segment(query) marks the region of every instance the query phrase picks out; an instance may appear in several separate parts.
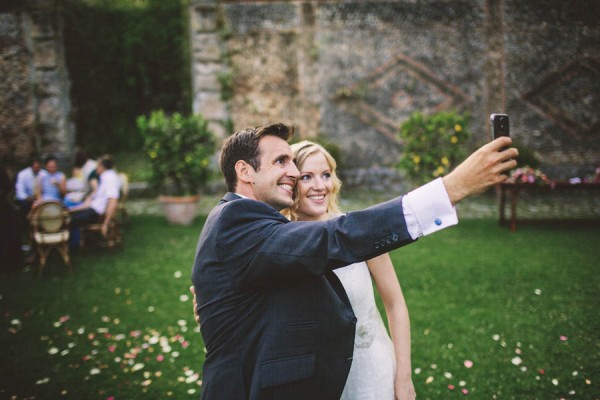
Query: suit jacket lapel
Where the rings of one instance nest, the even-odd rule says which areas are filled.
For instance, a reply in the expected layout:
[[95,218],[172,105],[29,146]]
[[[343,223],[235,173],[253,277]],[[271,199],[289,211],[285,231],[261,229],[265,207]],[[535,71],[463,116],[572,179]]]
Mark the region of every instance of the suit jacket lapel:
[[351,307],[350,301],[344,288],[341,282],[335,273],[331,270],[323,274],[328,281],[334,290],[338,295],[342,301],[346,304]]

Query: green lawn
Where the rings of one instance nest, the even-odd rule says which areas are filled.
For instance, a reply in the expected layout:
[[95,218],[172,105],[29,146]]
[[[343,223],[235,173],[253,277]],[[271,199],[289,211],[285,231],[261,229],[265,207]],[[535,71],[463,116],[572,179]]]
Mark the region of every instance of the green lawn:
[[[600,238],[597,228],[558,226],[520,226],[517,234],[501,228],[491,219],[472,219],[392,253],[411,314],[414,380],[419,399],[464,398],[463,388],[469,397],[479,399],[600,399],[600,321],[598,314],[600,303]],[[193,227],[169,227],[160,216],[133,216],[131,226],[125,232],[125,247],[112,253],[104,250],[75,251],[72,255],[75,274],[69,275],[56,254],[52,255],[43,278],[37,280],[34,268],[0,276],[0,345],[2,349],[0,398],[75,399],[199,398],[203,344],[193,320],[188,286],[195,245],[203,220],[199,218]],[[472,367],[465,366],[465,361],[472,361]]]

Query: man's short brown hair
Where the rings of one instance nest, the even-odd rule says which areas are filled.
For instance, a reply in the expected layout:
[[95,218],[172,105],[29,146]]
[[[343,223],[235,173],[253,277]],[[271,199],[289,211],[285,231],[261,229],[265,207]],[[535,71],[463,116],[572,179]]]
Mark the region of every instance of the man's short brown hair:
[[235,169],[235,165],[240,159],[250,164],[257,172],[260,168],[260,161],[259,142],[262,137],[268,135],[275,136],[287,141],[293,136],[294,130],[294,126],[288,126],[282,123],[274,124],[244,129],[236,132],[224,141],[221,151],[220,162],[221,171],[225,178],[228,191],[235,192],[237,183],[237,175]]
[[98,158],[97,163],[102,165],[106,170],[109,170],[113,168],[114,165],[114,161],[111,155],[106,154],[101,156]]

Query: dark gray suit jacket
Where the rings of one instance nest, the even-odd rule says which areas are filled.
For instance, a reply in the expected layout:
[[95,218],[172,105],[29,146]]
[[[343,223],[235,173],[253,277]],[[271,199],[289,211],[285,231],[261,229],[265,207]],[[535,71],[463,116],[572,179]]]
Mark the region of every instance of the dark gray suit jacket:
[[207,354],[203,369],[203,386],[202,399],[332,399],[339,400],[351,365],[356,320],[344,289],[332,270],[385,253],[413,241],[407,231],[402,209],[401,198],[324,222],[290,222],[269,205],[228,193],[210,213],[199,238],[192,274],[192,279],[197,295],[202,334],[206,345]]

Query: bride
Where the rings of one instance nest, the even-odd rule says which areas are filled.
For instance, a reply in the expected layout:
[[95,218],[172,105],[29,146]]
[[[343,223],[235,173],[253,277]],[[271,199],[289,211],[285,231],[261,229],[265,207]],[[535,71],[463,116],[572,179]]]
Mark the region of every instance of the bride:
[[[370,260],[334,270],[347,292],[349,299],[358,321],[356,328],[353,361],[341,400],[377,400],[386,399],[413,400],[416,396],[411,377],[410,325],[407,307],[389,255],[385,254]],[[338,204],[338,197],[341,183],[336,174],[336,163],[332,156],[322,146],[309,141],[302,141],[291,146],[300,175],[295,188],[295,205],[281,212],[290,219],[296,221],[312,221],[325,220],[341,214]],[[389,336],[376,305],[371,276],[383,301],[388,320],[391,336]]]

